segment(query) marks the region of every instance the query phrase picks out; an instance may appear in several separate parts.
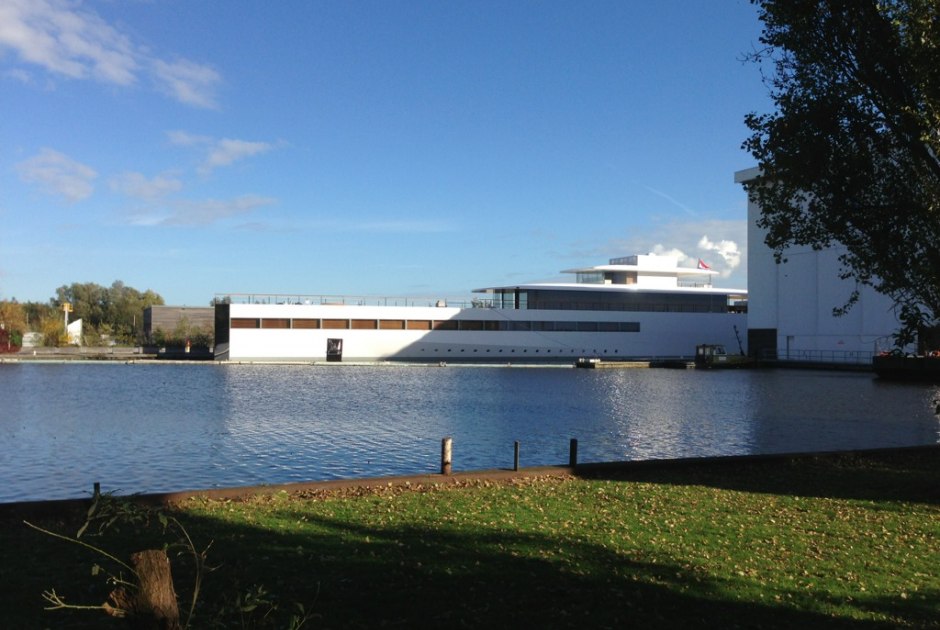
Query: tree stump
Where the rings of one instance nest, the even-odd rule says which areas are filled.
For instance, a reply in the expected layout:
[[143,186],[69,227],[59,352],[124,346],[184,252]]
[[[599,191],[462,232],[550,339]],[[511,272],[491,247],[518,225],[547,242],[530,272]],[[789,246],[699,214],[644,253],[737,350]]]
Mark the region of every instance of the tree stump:
[[111,604],[105,604],[105,610],[112,616],[126,618],[129,627],[138,630],[179,630],[180,626],[177,600],[171,573],[170,562],[165,552],[161,550],[146,550],[132,554],[130,559],[138,578],[137,591],[129,593],[123,588],[115,589],[110,595]]

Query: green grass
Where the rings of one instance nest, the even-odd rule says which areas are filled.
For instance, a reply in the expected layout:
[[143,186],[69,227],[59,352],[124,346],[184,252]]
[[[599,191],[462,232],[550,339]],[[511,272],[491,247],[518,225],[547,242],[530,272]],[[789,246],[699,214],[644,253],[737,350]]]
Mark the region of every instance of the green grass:
[[[258,497],[243,502],[191,500],[174,512],[200,548],[210,543],[208,562],[217,568],[207,575],[193,627],[253,627],[285,627],[296,603],[304,605],[308,628],[379,627],[690,627],[940,627],[940,451],[933,449],[862,457],[846,456],[601,473],[592,477],[523,479],[512,482],[469,481],[455,486],[419,486]],[[0,552],[0,619],[3,627],[107,627],[108,620],[97,612],[43,611],[42,591],[52,588],[75,602],[101,603],[110,588],[89,569],[102,559],[76,546],[30,530],[17,520],[0,521],[3,543]],[[93,541],[119,555],[160,544],[154,529],[123,527]],[[172,556],[180,601],[188,598],[191,566],[184,556]],[[82,522],[81,514],[42,519],[45,527],[73,534]],[[235,598],[256,594],[263,587],[262,605],[243,617],[233,612]]]

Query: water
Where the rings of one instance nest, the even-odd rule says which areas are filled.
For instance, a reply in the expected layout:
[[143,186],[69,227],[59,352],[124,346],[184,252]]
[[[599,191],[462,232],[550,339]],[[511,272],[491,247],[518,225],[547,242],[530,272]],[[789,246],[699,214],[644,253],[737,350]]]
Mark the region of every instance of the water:
[[87,496],[94,482],[119,493],[152,492],[359,477],[438,472],[441,437],[454,437],[454,471],[511,467],[514,441],[520,441],[522,466],[561,464],[567,462],[569,439],[578,437],[580,462],[887,447],[938,443],[940,427],[932,402],[940,393],[936,386],[883,383],[866,374],[797,371],[587,370],[505,367],[301,366],[81,363],[71,364],[0,364],[0,502]]

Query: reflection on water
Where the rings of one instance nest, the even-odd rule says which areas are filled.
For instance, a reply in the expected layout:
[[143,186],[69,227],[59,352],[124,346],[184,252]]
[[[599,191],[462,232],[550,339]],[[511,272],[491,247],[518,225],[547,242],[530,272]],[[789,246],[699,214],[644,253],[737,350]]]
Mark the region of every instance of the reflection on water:
[[0,364],[0,502],[82,496],[99,480],[106,491],[149,492],[337,478],[437,472],[441,437],[454,437],[454,470],[510,467],[514,441],[520,441],[522,466],[566,463],[569,438],[578,437],[580,461],[599,461],[900,446],[938,442],[940,428],[931,403],[938,393],[934,386],[888,384],[861,374],[790,371],[585,370],[503,367],[175,365],[59,364]]

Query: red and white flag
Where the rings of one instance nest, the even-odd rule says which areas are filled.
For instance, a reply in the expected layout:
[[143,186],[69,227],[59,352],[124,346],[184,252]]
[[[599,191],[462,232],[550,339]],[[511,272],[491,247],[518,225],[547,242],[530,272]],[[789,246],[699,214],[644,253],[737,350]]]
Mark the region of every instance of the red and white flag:
[[698,269],[709,270],[710,270],[710,266],[706,264],[703,260],[699,259],[698,262]]

